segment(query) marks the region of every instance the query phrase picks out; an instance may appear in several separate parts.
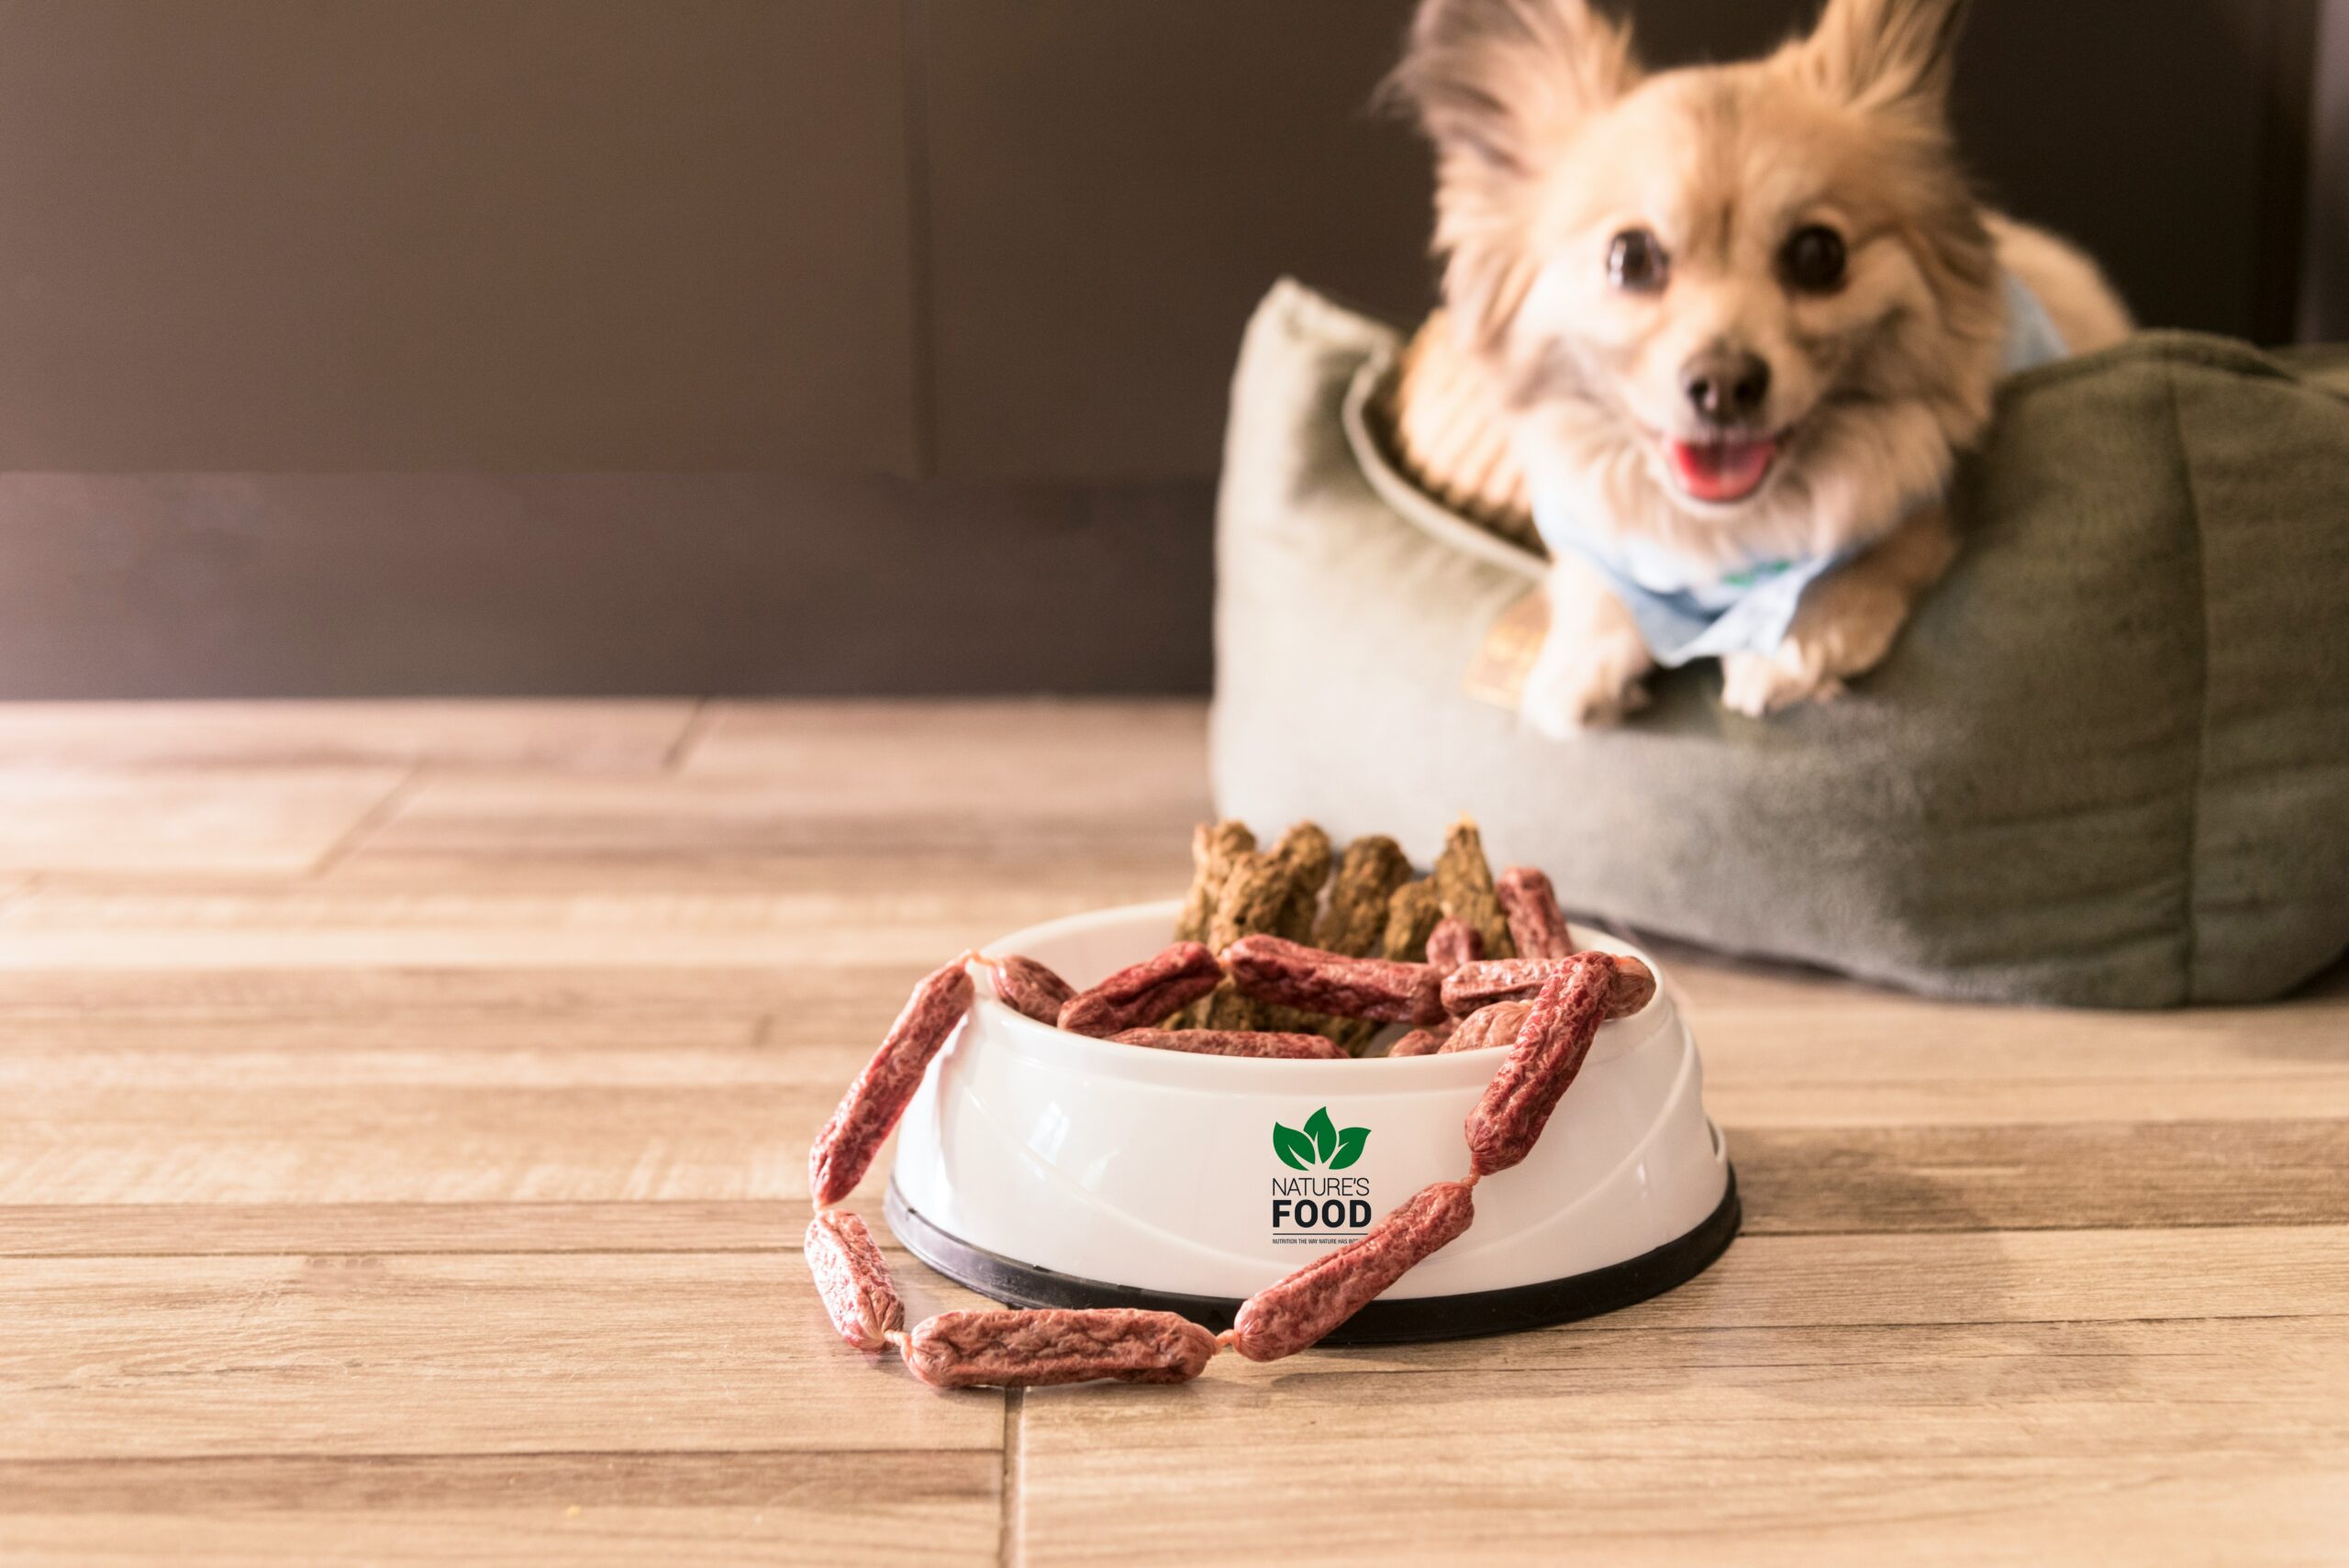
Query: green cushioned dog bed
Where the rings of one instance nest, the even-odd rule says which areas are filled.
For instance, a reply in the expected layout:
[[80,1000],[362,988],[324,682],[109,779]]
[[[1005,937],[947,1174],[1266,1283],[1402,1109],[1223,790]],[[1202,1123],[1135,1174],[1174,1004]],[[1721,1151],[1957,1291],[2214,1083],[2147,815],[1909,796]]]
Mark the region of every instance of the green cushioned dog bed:
[[2349,359],[2277,358],[2218,339],[2160,333],[2011,381],[1990,446],[1966,467],[1954,500],[1967,539],[1960,563],[1921,606],[1888,662],[1838,703],[1754,721],[1726,713],[1710,663],[1658,680],[1654,706],[1622,728],[1551,742],[1463,688],[1495,625],[1542,575],[1538,559],[1420,495],[1386,463],[1359,413],[1399,345],[1395,331],[1284,283],[1251,323],[1236,379],[1219,506],[1214,773],[1221,809],[1265,828],[1311,817],[1340,836],[1393,832],[1424,862],[1460,811],[1477,815],[1496,856],[1548,867],[1570,907],[1725,950],[1802,961],[1936,995],[2127,1008],[2272,999],[2327,967],[2349,946]]

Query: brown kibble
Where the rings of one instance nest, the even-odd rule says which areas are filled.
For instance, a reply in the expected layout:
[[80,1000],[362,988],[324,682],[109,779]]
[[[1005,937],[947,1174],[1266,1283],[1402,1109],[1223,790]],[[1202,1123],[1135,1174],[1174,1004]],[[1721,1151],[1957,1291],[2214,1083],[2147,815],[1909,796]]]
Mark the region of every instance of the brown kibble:
[[1386,925],[1382,942],[1382,955],[1396,962],[1425,962],[1427,940],[1444,916],[1434,881],[1424,879],[1399,886],[1390,897]]
[[1207,943],[1210,939],[1210,926],[1225,884],[1241,859],[1255,851],[1256,839],[1245,824],[1235,819],[1201,825],[1195,828],[1192,847],[1195,874],[1177,924],[1174,940]]
[[1351,956],[1369,956],[1379,951],[1386,930],[1389,903],[1397,890],[1411,878],[1410,863],[1393,839],[1372,835],[1351,842],[1338,864],[1327,906],[1314,929],[1312,942],[1317,948]]
[[[1208,946],[1219,951],[1249,935],[1274,933],[1286,910],[1291,884],[1286,865],[1273,853],[1253,852],[1242,855],[1227,882],[1211,925]],[[1266,1007],[1226,984],[1183,1015],[1180,1027],[1235,1031],[1261,1031],[1270,1019]]]
[[[1411,878],[1410,863],[1394,839],[1369,835],[1348,845],[1330,883],[1329,900],[1314,928],[1313,946],[1354,957],[1379,953],[1387,924],[1387,906],[1395,891]],[[1375,1035],[1375,1027],[1359,1020],[1326,1018],[1311,1026],[1354,1055],[1359,1055]]]
[[1321,892],[1331,873],[1333,848],[1328,833],[1310,821],[1295,824],[1275,845],[1272,854],[1288,875],[1290,886],[1274,932],[1293,940],[1308,940],[1319,908]]
[[1443,916],[1463,921],[1478,932],[1486,957],[1501,960],[1517,956],[1517,950],[1498,900],[1493,876],[1483,848],[1480,831],[1473,819],[1464,817],[1449,834],[1444,850],[1436,863],[1432,877]]

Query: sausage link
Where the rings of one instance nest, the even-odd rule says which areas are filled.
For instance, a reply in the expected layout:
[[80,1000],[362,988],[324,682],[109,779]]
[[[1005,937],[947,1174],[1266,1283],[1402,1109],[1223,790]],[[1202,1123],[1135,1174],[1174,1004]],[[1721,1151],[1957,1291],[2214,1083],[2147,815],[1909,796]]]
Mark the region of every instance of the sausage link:
[[1348,1061],[1346,1049],[1319,1034],[1199,1029],[1169,1030],[1141,1029],[1121,1031],[1108,1038],[1116,1043],[1185,1053],[1264,1059]]
[[1536,868],[1510,867],[1500,875],[1495,889],[1520,959],[1561,959],[1570,956],[1575,948],[1550,877]]
[[1390,1059],[1411,1058],[1439,1054],[1444,1051],[1454,1034],[1453,1027],[1448,1023],[1435,1025],[1415,1030],[1397,1041],[1386,1053]]
[[903,1328],[904,1312],[881,1254],[863,1219],[846,1210],[825,1210],[815,1214],[803,1238],[803,1252],[830,1320],[844,1340],[859,1350],[873,1351],[887,1349],[886,1334]]
[[1647,964],[1633,957],[1593,951],[1560,960],[1527,959],[1480,962],[1465,965],[1446,976],[1442,993],[1443,1005],[1453,1017],[1464,1017],[1500,1002],[1531,1000],[1549,980],[1567,967],[1587,957],[1604,960],[1612,965],[1607,1010],[1609,1019],[1631,1017],[1645,1008],[1656,994],[1657,983]]
[[1236,986],[1247,996],[1314,1013],[1422,1026],[1442,1022],[1444,1017],[1442,972],[1428,964],[1353,958],[1308,948],[1278,938],[1257,936],[1241,939],[1222,952],[1223,962]]
[[1474,928],[1460,920],[1447,917],[1438,925],[1429,938],[1426,947],[1429,964],[1447,975],[1464,966],[1479,961],[1483,955],[1482,937]]
[[1442,1049],[1442,1053],[1459,1053],[1512,1045],[1532,1006],[1529,1002],[1503,1002],[1480,1010],[1461,1022]]
[[1603,955],[1586,954],[1563,962],[1541,990],[1506,1057],[1464,1126],[1475,1176],[1482,1178],[1516,1166],[1531,1151],[1554,1108],[1581,1069],[1604,1018],[1612,971]]
[[983,957],[980,962],[990,970],[992,987],[997,999],[1023,1015],[1046,1025],[1056,1025],[1063,1006],[1076,995],[1075,988],[1050,968],[1024,955],[1012,954],[1000,957]]
[[1181,941],[1149,960],[1116,973],[1091,989],[1071,998],[1061,1010],[1057,1024],[1064,1030],[1102,1038],[1125,1030],[1155,1025],[1215,989],[1223,978],[1223,971],[1211,951],[1200,943]]
[[1334,1330],[1416,1265],[1467,1229],[1475,1215],[1470,1184],[1447,1182],[1431,1185],[1388,1214],[1363,1239],[1317,1260],[1249,1298],[1238,1310],[1231,1343],[1251,1361],[1271,1362],[1310,1347]]
[[812,1144],[809,1160],[811,1198],[818,1208],[829,1207],[845,1198],[854,1189],[918,1087],[930,1062],[970,1010],[975,986],[960,958],[921,980],[874,1056],[860,1073]]
[[1174,1314],[1127,1309],[1057,1310],[963,1310],[941,1313],[924,1321],[905,1337],[902,1347],[907,1366],[920,1382],[941,1389],[976,1386],[1027,1387],[1103,1380],[1158,1384],[1182,1383],[1197,1377],[1219,1347],[1210,1332]]

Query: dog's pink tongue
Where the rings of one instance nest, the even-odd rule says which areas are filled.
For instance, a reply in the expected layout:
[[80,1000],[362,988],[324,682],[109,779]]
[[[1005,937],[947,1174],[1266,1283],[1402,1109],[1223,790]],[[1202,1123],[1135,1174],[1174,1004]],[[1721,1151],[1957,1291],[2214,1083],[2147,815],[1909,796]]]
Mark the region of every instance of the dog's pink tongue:
[[1754,493],[1766,476],[1777,452],[1776,440],[1760,439],[1705,443],[1670,442],[1670,458],[1678,482],[1690,495],[1708,502],[1733,502]]

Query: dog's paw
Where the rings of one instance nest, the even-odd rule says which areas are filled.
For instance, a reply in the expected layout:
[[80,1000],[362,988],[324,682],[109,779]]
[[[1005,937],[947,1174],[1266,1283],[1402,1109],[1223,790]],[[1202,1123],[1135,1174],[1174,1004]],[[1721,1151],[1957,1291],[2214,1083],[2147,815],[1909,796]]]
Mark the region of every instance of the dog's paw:
[[1546,651],[1529,674],[1520,702],[1520,719],[1529,728],[1553,740],[1565,740],[1590,728],[1610,726],[1647,706],[1649,696],[1640,679],[1647,668],[1643,654],[1628,654],[1619,649],[1598,646],[1578,649],[1564,657],[1552,658]]
[[1805,703],[1830,701],[1844,694],[1846,680],[1868,673],[1885,659],[1907,617],[1909,599],[1899,588],[1857,569],[1827,577],[1806,595],[1787,636],[1769,653],[1738,653],[1723,658],[1723,705],[1732,711],[1756,718]]
[[1722,703],[1730,711],[1758,719],[1807,702],[1832,701],[1846,690],[1841,679],[1829,672],[1816,647],[1808,651],[1790,639],[1771,654],[1742,653],[1726,656],[1722,662]]

